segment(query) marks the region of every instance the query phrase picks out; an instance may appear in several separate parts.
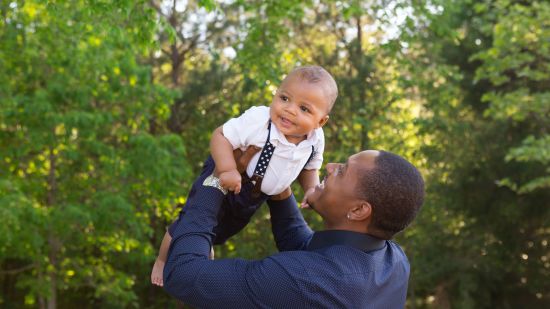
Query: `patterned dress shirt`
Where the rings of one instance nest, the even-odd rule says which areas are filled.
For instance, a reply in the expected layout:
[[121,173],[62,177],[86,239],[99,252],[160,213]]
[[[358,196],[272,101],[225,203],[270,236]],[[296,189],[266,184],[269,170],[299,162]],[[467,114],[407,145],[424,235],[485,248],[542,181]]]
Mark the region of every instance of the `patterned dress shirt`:
[[298,208],[294,196],[282,201],[269,201],[273,233],[278,248],[281,252],[259,260],[228,259],[208,260],[213,235],[212,230],[217,223],[218,208],[224,196],[219,190],[213,187],[202,186],[197,193],[204,195],[200,205],[191,203],[175,229],[164,271],[164,287],[171,295],[196,308],[404,308],[409,274],[409,263],[404,253],[396,243],[378,239],[368,235],[354,232],[329,230],[315,233],[307,226]]

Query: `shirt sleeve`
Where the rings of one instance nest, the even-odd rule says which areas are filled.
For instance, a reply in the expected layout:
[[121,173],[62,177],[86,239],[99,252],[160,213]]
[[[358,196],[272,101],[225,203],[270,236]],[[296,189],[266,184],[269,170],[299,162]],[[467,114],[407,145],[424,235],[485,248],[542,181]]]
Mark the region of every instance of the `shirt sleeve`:
[[270,199],[266,200],[270,210],[273,236],[279,251],[284,251],[301,250],[305,249],[307,245],[313,236],[313,232],[306,223],[297,205],[298,205],[293,194],[290,197],[284,200],[276,201]]
[[317,132],[317,140],[315,146],[314,144],[315,153],[312,159],[308,162],[304,168],[308,170],[318,170],[321,168],[323,161],[323,155],[325,144],[324,134],[322,128],[318,128],[316,134]]
[[[249,261],[238,259],[209,260],[208,257],[212,243],[212,229],[217,223],[217,214],[224,195],[217,189],[204,186],[197,190],[196,195],[201,195],[201,202],[186,205],[187,210],[175,227],[172,240],[163,274],[164,280],[164,287],[167,292],[189,305],[200,308],[255,308],[259,307],[276,308],[288,307],[289,303],[296,307],[307,307],[304,298],[303,287],[299,287],[299,281],[296,277],[305,276],[301,261],[305,252],[287,252],[288,254],[278,254],[256,261]],[[284,208],[293,202],[284,202],[280,204]]]
[[[292,307],[301,308],[306,308],[303,292],[293,276],[296,271],[293,266],[302,264],[295,258],[278,254],[258,261],[249,261],[241,259],[202,260],[196,259],[181,259],[177,268],[170,271],[170,276],[164,284],[164,288],[172,295],[186,304],[198,308],[286,308],[292,303]],[[171,279],[177,277],[178,281]]]
[[269,120],[269,107],[263,106],[255,106],[250,108],[239,117],[228,120],[223,126],[223,134],[229,141],[232,145],[233,149],[250,146],[253,137],[257,135],[258,131],[263,130]]

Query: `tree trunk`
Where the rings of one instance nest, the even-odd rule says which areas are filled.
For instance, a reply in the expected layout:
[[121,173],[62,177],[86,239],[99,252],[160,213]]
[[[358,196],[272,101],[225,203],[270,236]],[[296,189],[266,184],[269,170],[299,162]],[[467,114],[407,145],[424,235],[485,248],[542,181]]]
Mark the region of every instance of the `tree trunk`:
[[[45,298],[41,295],[38,296],[38,300],[39,308],[42,309],[46,309],[46,302]],[[39,281],[45,280],[44,279],[44,277],[41,271],[39,271],[38,274]]]
[[[57,306],[57,280],[56,276],[57,268],[57,256],[61,246],[59,241],[51,231],[48,236],[49,252],[48,254],[49,262],[53,267],[51,271],[47,273],[49,280],[49,296],[46,304],[48,309],[55,309]],[[48,187],[47,198],[47,203],[48,207],[53,207],[56,203],[57,184],[55,176],[56,166],[56,158],[53,147],[51,147],[49,155],[49,161],[50,167],[47,182]]]
[[[358,75],[357,76],[358,80],[357,85],[360,85],[359,94],[359,100],[358,104],[362,107],[358,109],[360,117],[364,119],[367,117],[366,112],[366,94],[367,85],[363,85],[363,83],[366,83],[365,78],[367,77],[365,73],[365,65],[366,65],[362,49],[362,33],[361,15],[356,16],[357,47],[356,56],[358,63],[357,67],[358,71]],[[360,142],[361,145],[360,152],[369,148],[368,126],[365,122],[361,125]]]
[[171,77],[174,88],[177,88],[179,85],[179,69],[180,65],[182,62],[181,63],[176,41],[171,46],[171,62],[172,68]]
[[49,275],[50,279],[50,296],[47,303],[47,309],[55,309],[57,306],[56,283],[56,279],[55,270]]

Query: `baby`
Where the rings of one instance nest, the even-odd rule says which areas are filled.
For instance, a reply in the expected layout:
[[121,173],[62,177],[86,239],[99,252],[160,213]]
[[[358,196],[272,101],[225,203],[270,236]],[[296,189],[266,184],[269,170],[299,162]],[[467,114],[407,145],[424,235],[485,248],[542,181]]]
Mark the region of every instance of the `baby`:
[[[305,194],[304,201],[319,183],[319,170],[323,161],[324,137],[322,127],[328,121],[330,112],[338,95],[337,83],[326,70],[318,66],[303,66],[295,69],[285,77],[272,100],[270,107],[262,106],[252,107],[239,117],[231,119],[213,132],[210,145],[211,155],[205,162],[202,173],[194,183],[190,192],[185,206],[180,213],[180,217],[184,215],[186,207],[191,207],[201,203],[201,194],[207,194],[201,189],[205,186],[217,187],[224,192],[231,191],[226,196],[218,214],[218,225],[214,230],[214,244],[221,244],[244,228],[260,205],[271,196],[281,193],[297,178]],[[175,224],[172,224],[163,239],[159,253],[152,270],[151,278],[152,284],[163,286],[163,270]],[[232,150],[239,148],[243,150],[251,146],[262,147],[262,151],[254,156],[243,174],[239,174]]]

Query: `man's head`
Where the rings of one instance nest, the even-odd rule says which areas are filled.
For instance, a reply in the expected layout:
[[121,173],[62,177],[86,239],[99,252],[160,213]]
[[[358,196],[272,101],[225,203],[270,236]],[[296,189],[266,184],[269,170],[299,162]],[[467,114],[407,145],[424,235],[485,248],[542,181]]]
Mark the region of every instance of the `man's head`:
[[410,163],[403,158],[392,153],[383,151],[367,150],[351,156],[345,164],[328,163],[326,168],[329,174],[322,183],[308,199],[308,203],[322,216],[328,229],[344,229],[365,232],[380,238],[389,239],[409,225],[415,217],[423,203],[424,195],[424,182],[418,170]]
[[330,111],[334,104],[338,92],[336,83],[330,74],[324,68],[317,66],[307,66],[294,69],[289,75],[285,77],[273,98],[270,110],[271,120],[286,137],[290,141],[300,141],[312,131],[324,125],[328,120]]

